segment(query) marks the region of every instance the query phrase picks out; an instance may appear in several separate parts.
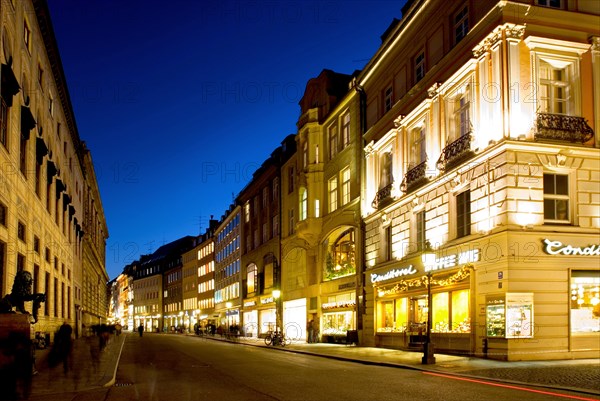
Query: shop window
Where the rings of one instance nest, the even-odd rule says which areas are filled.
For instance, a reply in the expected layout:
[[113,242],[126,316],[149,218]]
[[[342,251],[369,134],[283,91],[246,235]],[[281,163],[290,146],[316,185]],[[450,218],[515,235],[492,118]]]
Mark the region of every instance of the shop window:
[[393,300],[379,302],[377,328],[377,332],[403,332],[407,331],[408,325],[408,298],[402,298]]
[[469,289],[457,291],[436,293],[432,295],[432,332],[442,332],[461,333],[470,332],[469,303]]
[[600,333],[600,272],[596,271],[573,271],[571,277],[570,299],[571,333]]
[[545,174],[543,175],[544,193],[544,223],[570,223],[569,202],[569,181],[567,175],[553,174]]
[[354,229],[348,229],[339,235],[333,244],[328,249],[324,275],[324,280],[330,280],[354,274],[356,273],[356,265],[355,238]]

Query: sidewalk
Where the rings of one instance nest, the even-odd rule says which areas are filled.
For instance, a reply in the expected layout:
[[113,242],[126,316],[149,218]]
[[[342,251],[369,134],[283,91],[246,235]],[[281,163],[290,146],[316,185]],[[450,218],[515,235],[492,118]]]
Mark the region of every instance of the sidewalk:
[[[421,365],[422,353],[370,347],[362,347],[335,344],[295,342],[285,347],[267,347],[263,339],[249,338],[231,340],[242,345],[269,348],[276,352],[291,352],[367,364],[425,371],[471,378],[484,379],[516,384],[527,384],[550,388],[568,390],[600,396],[600,361],[596,359],[548,361],[506,362],[478,358],[436,354],[436,365]],[[77,339],[74,343],[71,368],[65,376],[62,365],[52,368],[48,367],[47,358],[49,350],[40,350],[36,351],[38,374],[34,376],[31,397],[103,388],[113,385],[119,358],[127,333],[117,336],[113,336],[106,348],[96,357],[95,337]],[[207,341],[231,341],[219,336],[196,336],[188,333],[189,337]]]
[[120,336],[112,335],[104,350],[100,351],[99,342],[99,337],[95,336],[79,338],[73,341],[73,347],[67,373],[65,375],[62,364],[51,368],[48,363],[49,348],[42,350],[36,350],[36,365],[38,373],[33,376],[31,392],[31,396],[46,395],[60,393],[67,393],[111,386],[114,382],[119,356],[125,340],[126,334],[121,334]]

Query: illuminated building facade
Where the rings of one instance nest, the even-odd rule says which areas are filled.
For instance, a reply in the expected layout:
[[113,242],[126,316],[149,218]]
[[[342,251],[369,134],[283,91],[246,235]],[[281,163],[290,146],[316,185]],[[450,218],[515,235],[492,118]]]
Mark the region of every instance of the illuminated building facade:
[[232,204],[222,217],[220,224],[215,230],[214,241],[215,263],[214,275],[215,279],[214,306],[215,315],[219,314],[217,326],[227,329],[232,326],[241,324],[240,313],[242,302],[242,292],[240,236],[241,209],[239,205]]
[[[362,212],[365,223],[366,295],[367,315],[363,345],[419,350],[422,346],[428,317],[427,274],[431,273],[432,313],[432,341],[438,351],[513,360],[599,357],[600,353],[600,284],[598,241],[600,230],[600,178],[598,128],[600,113],[600,6],[597,2],[547,1],[409,1],[403,9],[403,17],[386,31],[380,48],[358,77],[358,83],[365,91],[366,130],[364,134],[366,171]],[[430,243],[436,256],[426,260],[422,257]]]
[[0,298],[10,292],[17,271],[26,270],[33,275],[33,291],[45,293],[47,297],[39,312],[39,321],[32,331],[43,331],[53,334],[64,320],[71,323],[77,336],[82,335],[83,325],[105,322],[107,314],[106,286],[108,279],[105,269],[105,244],[108,234],[90,152],[80,139],[46,2],[41,0],[3,1],[0,8],[1,33],[0,56],[1,63],[0,78],[0,243]]
[[198,247],[196,258],[197,258],[197,296],[198,322],[201,328],[206,329],[209,325],[217,326],[219,314],[215,314],[215,252],[214,231],[219,222],[211,218],[209,228],[201,237],[201,241]]
[[290,135],[283,142],[287,145],[278,147],[253,175],[252,179],[239,194],[237,199],[242,208],[241,237],[241,262],[243,274],[243,334],[250,337],[257,337],[275,329],[277,301],[272,294],[274,290],[280,290],[280,221],[281,217],[280,200],[280,191],[281,185],[280,170],[281,164],[290,153],[290,145],[294,145],[294,136]]

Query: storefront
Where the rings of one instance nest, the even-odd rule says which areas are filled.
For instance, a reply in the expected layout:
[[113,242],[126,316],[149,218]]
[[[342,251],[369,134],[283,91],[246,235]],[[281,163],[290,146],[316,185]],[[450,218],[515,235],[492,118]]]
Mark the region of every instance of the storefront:
[[322,297],[323,302],[321,305],[321,341],[326,342],[346,342],[346,337],[349,331],[356,331],[356,291],[351,291]]
[[307,316],[306,302],[306,298],[299,299],[283,302],[283,331],[287,338],[297,341],[302,340],[307,341],[307,336],[306,329],[307,325],[306,314]]
[[370,281],[373,286],[375,305],[375,332],[377,346],[392,348],[417,350],[421,349],[426,339],[429,302],[428,297],[430,293],[432,311],[431,338],[438,350],[462,354],[470,353],[472,341],[471,337],[473,316],[471,279],[475,264],[480,260],[480,249],[466,249],[439,252],[431,262],[430,266],[426,267],[420,257],[370,272]]
[[277,314],[276,313],[275,300],[272,295],[260,297],[260,308],[261,308],[258,312],[258,333],[259,337],[263,337],[270,331],[275,331]]
[[258,311],[254,308],[256,308],[256,300],[249,300],[244,302],[243,321],[243,335],[249,337],[258,337]]

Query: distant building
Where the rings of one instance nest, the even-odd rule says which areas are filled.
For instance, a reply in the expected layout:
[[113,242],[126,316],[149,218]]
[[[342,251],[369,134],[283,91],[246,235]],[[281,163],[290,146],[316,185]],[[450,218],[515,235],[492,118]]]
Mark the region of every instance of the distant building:
[[107,308],[106,286],[108,278],[105,268],[105,245],[108,234],[90,152],[80,138],[76,123],[47,5],[44,0],[2,1],[0,16],[2,36],[0,55],[1,63],[0,78],[0,256],[0,297],[10,292],[16,272],[22,270],[31,272],[34,280],[33,291],[46,293],[47,299],[40,311],[40,318],[34,330],[54,333],[64,320],[73,324],[75,335],[81,335],[84,326],[106,322]]
[[222,217],[219,225],[215,230],[214,241],[215,263],[215,302],[214,313],[219,315],[217,325],[226,329],[233,325],[237,325],[241,324],[240,317],[240,312],[242,304],[242,294],[240,234],[241,210],[240,206],[232,204]]

